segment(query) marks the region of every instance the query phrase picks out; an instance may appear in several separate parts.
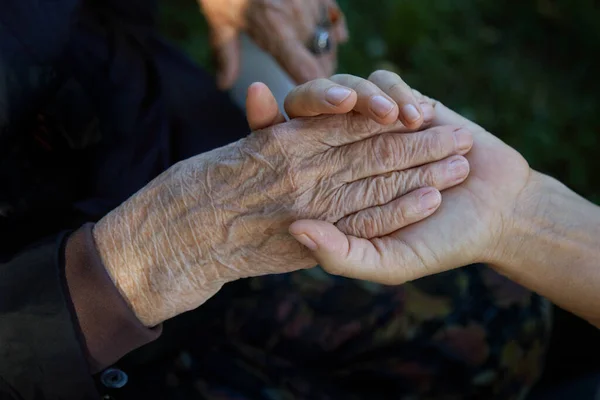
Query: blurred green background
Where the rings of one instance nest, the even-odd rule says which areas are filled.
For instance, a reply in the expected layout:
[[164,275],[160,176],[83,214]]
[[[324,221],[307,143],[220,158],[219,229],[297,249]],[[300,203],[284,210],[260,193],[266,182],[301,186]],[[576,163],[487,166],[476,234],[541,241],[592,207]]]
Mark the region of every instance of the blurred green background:
[[[596,202],[600,202],[600,141],[600,81],[596,75],[600,70],[600,6],[596,0],[509,0],[501,2],[485,0],[378,0],[338,0],[348,19],[351,41],[340,50],[340,71],[365,76],[379,67],[396,71],[413,87],[435,98],[484,126],[524,154],[534,168],[555,176],[583,195]],[[163,31],[204,66],[211,65],[205,25],[194,0],[164,0],[162,15]]]

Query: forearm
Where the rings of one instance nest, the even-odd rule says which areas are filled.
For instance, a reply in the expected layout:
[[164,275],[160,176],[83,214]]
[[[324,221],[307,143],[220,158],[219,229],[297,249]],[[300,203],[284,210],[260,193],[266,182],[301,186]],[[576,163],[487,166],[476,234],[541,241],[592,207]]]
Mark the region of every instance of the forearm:
[[520,197],[521,201],[515,211],[515,218],[506,224],[511,226],[504,239],[502,257],[495,263],[500,271],[514,280],[546,297],[558,305],[586,319],[600,328],[600,208],[581,197],[553,178],[533,172],[528,186]]
[[[112,280],[139,320],[147,327],[152,327],[180,314],[196,308],[213,295],[229,280],[224,278],[225,274],[213,261],[207,246],[209,233],[214,240],[222,236],[217,229],[202,229],[201,220],[206,224],[209,218],[192,206],[194,199],[201,196],[200,191],[189,189],[184,178],[178,178],[180,171],[188,169],[189,165],[181,163],[168,170],[127,201],[99,221],[94,227],[93,236],[100,258]],[[202,170],[199,166],[194,171],[198,177],[202,176]],[[196,212],[193,218],[189,216],[190,212]],[[175,187],[175,181],[183,187]]]

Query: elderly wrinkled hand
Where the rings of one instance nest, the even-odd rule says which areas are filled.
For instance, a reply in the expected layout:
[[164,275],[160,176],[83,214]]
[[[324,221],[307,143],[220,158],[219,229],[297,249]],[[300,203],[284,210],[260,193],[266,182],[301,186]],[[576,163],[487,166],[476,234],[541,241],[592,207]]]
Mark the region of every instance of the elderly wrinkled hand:
[[[302,83],[312,79],[329,76],[334,72],[337,64],[337,45],[347,41],[348,35],[344,17],[335,0],[198,0],[205,15],[211,31],[211,43],[218,62],[218,83],[221,88],[226,89],[231,87],[239,74],[240,64],[240,51],[239,35],[243,30],[261,47],[273,56],[297,83]],[[329,36],[329,49],[322,54],[317,55],[310,51],[311,41],[320,26]]]
[[397,133],[408,131],[400,122],[382,125],[358,113],[301,118],[256,131],[243,140],[176,164],[99,222],[93,230],[100,255],[115,283],[143,323],[151,326],[202,304],[227,282],[246,277],[286,272],[315,266],[314,257],[288,233],[289,224],[300,219],[316,219],[333,223],[362,210],[392,202],[403,218],[396,218],[385,226],[397,229],[431,215],[439,207],[440,197],[437,191],[460,183],[468,173],[468,166],[462,154],[468,152],[472,143],[471,132],[454,126],[436,127],[417,133]]

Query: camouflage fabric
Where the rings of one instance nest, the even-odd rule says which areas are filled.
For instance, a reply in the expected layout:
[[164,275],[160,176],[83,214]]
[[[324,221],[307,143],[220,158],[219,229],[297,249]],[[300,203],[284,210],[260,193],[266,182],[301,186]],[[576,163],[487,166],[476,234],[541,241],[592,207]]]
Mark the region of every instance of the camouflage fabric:
[[[169,356],[156,363],[143,362],[141,367],[123,364],[132,377],[127,393],[120,392],[119,398],[133,398],[141,393],[167,399],[212,399],[216,400],[253,399],[285,400],[294,399],[522,399],[540,375],[549,336],[550,309],[546,301],[481,265],[476,265],[395,287],[389,287],[330,276],[318,268],[291,274],[252,279],[239,283],[233,294],[223,294],[214,307],[209,304],[186,318],[203,321],[198,325],[187,324],[186,341],[171,348]],[[168,332],[163,339],[173,341]]]

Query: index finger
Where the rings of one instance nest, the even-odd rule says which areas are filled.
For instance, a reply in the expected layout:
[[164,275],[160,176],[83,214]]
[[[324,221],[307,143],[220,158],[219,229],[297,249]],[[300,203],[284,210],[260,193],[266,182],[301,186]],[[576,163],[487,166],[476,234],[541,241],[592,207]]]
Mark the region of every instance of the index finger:
[[398,104],[400,111],[400,118],[407,127],[413,129],[417,129],[424,123],[423,113],[420,106],[409,85],[404,82],[400,76],[393,72],[382,70],[377,70],[369,76],[368,80],[372,82],[382,90]]
[[[317,79],[299,86],[291,90],[286,97],[284,107],[289,118],[310,117],[322,114],[340,114],[347,113],[353,110],[383,125],[398,123],[398,107],[392,98],[387,95],[384,91],[373,83],[357,76],[347,75],[336,75],[328,79]],[[422,129],[434,119],[434,108],[427,101],[423,100],[420,102],[425,123],[418,128]],[[375,109],[383,107],[385,116],[383,118],[377,115]],[[402,132],[414,131],[414,129],[403,128]],[[383,105],[387,100],[388,106]]]
[[342,114],[350,112],[356,104],[357,98],[356,92],[349,88],[337,84],[327,79],[316,79],[295,87],[286,97],[284,102],[284,106],[286,113],[291,119],[301,117],[310,117],[325,114]]

